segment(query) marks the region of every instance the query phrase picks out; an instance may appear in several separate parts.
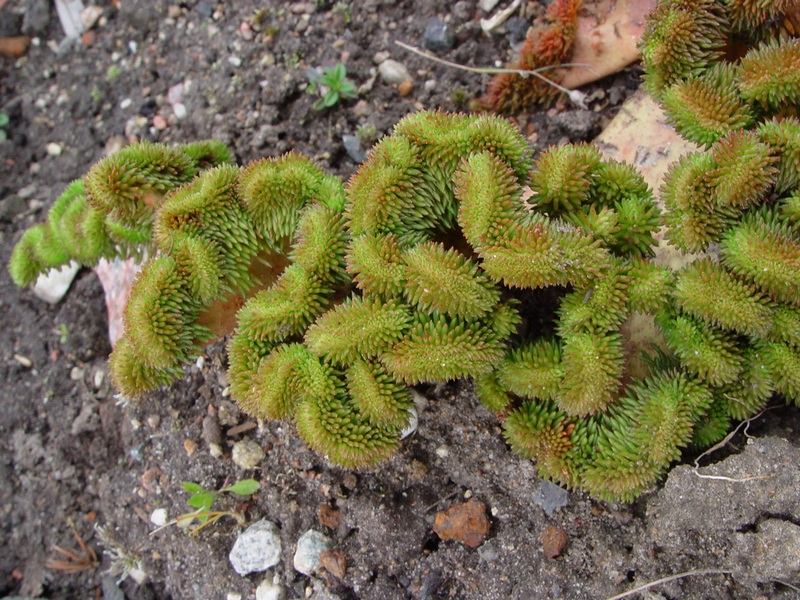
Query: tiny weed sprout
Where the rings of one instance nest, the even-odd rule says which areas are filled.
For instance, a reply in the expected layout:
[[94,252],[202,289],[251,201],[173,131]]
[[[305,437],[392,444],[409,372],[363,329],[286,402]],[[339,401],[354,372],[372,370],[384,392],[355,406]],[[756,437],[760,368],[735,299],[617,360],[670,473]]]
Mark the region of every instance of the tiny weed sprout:
[[190,482],[183,482],[184,489],[191,494],[187,504],[197,510],[179,516],[175,522],[182,528],[188,528],[195,519],[202,524],[189,532],[193,535],[206,526],[217,521],[224,516],[233,516],[239,523],[243,522],[242,514],[232,511],[218,511],[212,510],[213,505],[222,493],[229,493],[243,497],[252,495],[260,489],[260,483],[252,479],[245,479],[217,491],[207,490],[198,483]]
[[4,143],[7,140],[8,136],[6,129],[10,121],[9,117],[6,113],[0,112],[0,144]]
[[340,99],[356,97],[356,89],[354,84],[346,78],[346,67],[339,62],[334,68],[324,67],[321,75],[316,73],[309,75],[310,84],[307,89],[309,94],[314,94],[318,92],[322,96],[314,105],[314,109],[320,111],[334,106],[339,103]]

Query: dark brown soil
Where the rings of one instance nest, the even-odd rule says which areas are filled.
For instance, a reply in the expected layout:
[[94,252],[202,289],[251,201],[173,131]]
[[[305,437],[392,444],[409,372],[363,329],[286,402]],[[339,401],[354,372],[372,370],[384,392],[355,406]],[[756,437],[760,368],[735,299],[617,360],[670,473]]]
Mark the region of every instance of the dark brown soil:
[[[81,272],[64,300],[52,307],[13,285],[4,269],[0,277],[0,380],[0,540],[0,594],[62,598],[254,598],[257,585],[274,577],[287,598],[462,598],[466,599],[605,598],[663,576],[703,567],[725,568],[725,549],[686,547],[663,553],[653,537],[646,512],[649,497],[629,506],[600,505],[579,492],[569,494],[568,505],[548,514],[536,498],[542,485],[529,461],[517,457],[504,443],[497,419],[479,404],[468,381],[419,390],[427,400],[417,433],[403,442],[399,455],[376,468],[353,473],[332,466],[304,447],[288,423],[259,423],[239,434],[230,430],[250,421],[226,399],[224,341],[210,346],[203,360],[187,368],[183,380],[134,404],[119,405],[109,384],[107,323],[102,288],[92,271]],[[398,48],[395,39],[422,47],[428,18],[444,18],[457,33],[454,48],[440,56],[468,66],[491,66],[512,56],[509,33],[483,36],[477,22],[484,15],[475,1],[254,2],[99,2],[104,15],[84,41],[65,45],[57,16],[46,0],[0,0],[0,36],[27,33],[35,38],[24,58],[0,60],[0,111],[10,115],[9,140],[0,146],[0,264],[5,265],[23,229],[41,220],[61,190],[120,140],[143,139],[173,143],[214,137],[230,144],[239,163],[296,149],[314,158],[328,171],[347,179],[357,168],[341,138],[374,127],[373,139],[388,133],[403,115],[421,108],[460,110],[487,87],[488,77],[444,67]],[[249,476],[260,480],[263,489],[247,504],[224,498],[219,506],[243,513],[246,525],[265,517],[280,526],[282,562],[266,573],[238,576],[227,558],[241,525],[228,516],[193,537],[174,525],[158,531],[149,519],[154,509],[165,508],[171,520],[189,510],[182,481],[194,481],[214,490]],[[587,112],[563,103],[515,117],[537,151],[553,143],[592,139],[639,84],[636,66],[589,89],[593,99]],[[742,581],[728,575],[704,575],[675,581],[653,598],[792,598],[791,581]],[[434,515],[472,497],[485,504],[492,525],[487,541],[477,549],[439,538],[432,530]],[[328,533],[347,566],[342,578],[323,571],[312,579],[293,570],[295,541],[309,528]],[[312,109],[317,98],[305,92],[308,69],[343,62],[361,94],[322,113]],[[415,85],[406,97],[376,76],[375,54],[382,52],[407,65]],[[74,573],[46,566],[47,560],[63,559],[54,546],[80,553],[70,526],[97,552],[100,562]],[[260,468],[244,472],[231,461],[232,444],[247,437],[267,451]],[[779,410],[761,427],[790,439],[797,411]],[[568,539],[558,558],[546,558],[541,535],[552,526]],[[319,506],[340,510],[340,524],[333,530],[320,523]],[[174,104],[177,84],[183,84],[184,117]],[[223,456],[215,458],[209,450],[218,429]],[[260,21],[259,32],[242,24]],[[533,13],[545,3],[530,2]]]

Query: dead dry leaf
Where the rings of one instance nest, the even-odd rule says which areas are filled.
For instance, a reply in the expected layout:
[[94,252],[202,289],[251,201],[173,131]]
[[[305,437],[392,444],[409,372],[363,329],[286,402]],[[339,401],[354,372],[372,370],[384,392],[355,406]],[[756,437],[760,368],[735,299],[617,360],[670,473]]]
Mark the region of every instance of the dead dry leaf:
[[594,3],[587,3],[579,16],[574,48],[571,62],[585,66],[574,67],[567,71],[560,83],[571,90],[616,72],[638,60],[638,45],[644,30],[645,16],[655,8],[656,0],[599,0]]

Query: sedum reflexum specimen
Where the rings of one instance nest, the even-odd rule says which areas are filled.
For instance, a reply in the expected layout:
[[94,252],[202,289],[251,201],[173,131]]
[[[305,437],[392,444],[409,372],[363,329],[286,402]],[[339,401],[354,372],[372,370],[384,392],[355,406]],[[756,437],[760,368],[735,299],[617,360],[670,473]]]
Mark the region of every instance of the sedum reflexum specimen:
[[[725,436],[731,421],[752,417],[776,391],[795,404],[800,397],[800,123],[795,116],[794,40],[771,30],[792,31],[796,3],[665,1],[655,13],[643,45],[649,87],[680,131],[706,148],[674,164],[661,191],[663,211],[634,168],[605,158],[591,145],[553,147],[533,161],[527,142],[509,122],[495,117],[422,112],[401,120],[346,185],[295,153],[238,167],[207,158],[185,171],[155,160],[151,146],[138,146],[112,170],[131,185],[113,184],[104,199],[95,199],[96,168],[54,205],[47,223],[25,232],[10,266],[16,281],[25,285],[39,273],[72,258],[94,264],[84,248],[99,245],[102,256],[150,255],[133,288],[126,314],[126,333],[111,357],[113,381],[126,396],[171,383],[209,338],[234,330],[228,341],[231,393],[242,409],[259,418],[292,420],[307,445],[347,468],[373,464],[395,453],[413,405],[408,385],[472,377],[480,400],[502,420],[506,439],[516,452],[535,461],[540,475],[608,500],[630,500],[650,488],[687,446],[709,446]],[[660,265],[653,238],[663,225],[675,247],[701,256],[676,273]]]

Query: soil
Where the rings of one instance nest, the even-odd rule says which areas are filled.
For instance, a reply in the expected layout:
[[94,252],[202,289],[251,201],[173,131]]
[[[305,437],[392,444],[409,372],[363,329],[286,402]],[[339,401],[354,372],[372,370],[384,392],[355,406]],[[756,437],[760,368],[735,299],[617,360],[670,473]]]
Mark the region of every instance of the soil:
[[[796,456],[797,409],[776,408],[750,425],[765,450],[751,451],[750,473],[762,467],[785,477],[720,483],[723,489],[685,472],[630,505],[601,504],[580,493],[565,493],[535,477],[534,465],[509,451],[495,416],[479,404],[468,381],[417,389],[424,399],[417,432],[403,442],[399,455],[378,467],[354,472],[332,466],[303,446],[289,423],[253,423],[227,399],[224,341],[213,343],[179,383],[129,404],[119,403],[107,378],[108,326],[102,289],[94,272],[82,270],[64,299],[52,307],[13,285],[4,268],[0,281],[0,378],[0,534],[6,545],[0,556],[0,595],[54,598],[253,599],[262,581],[274,582],[285,598],[397,599],[607,598],[668,575],[711,569],[643,592],[645,598],[797,598],[800,508],[789,500],[776,509],[775,498],[798,498],[798,461],[772,457]],[[462,110],[486,89],[489,77],[443,66],[398,48],[396,40],[423,47],[428,19],[439,16],[457,33],[452,49],[438,52],[442,58],[473,67],[507,62],[515,39],[510,25],[491,36],[482,35],[477,21],[484,15],[475,1],[249,2],[98,2],[103,16],[79,42],[67,43],[54,10],[46,0],[0,0],[0,37],[25,33],[34,39],[24,57],[0,59],[0,111],[9,115],[8,140],[0,146],[0,263],[5,264],[23,229],[42,220],[60,191],[109,150],[135,138],[174,144],[213,137],[229,144],[239,164],[295,150],[313,157],[329,172],[347,179],[358,167],[342,137],[360,135],[366,147],[406,114],[421,109]],[[640,69],[634,67],[589,87],[590,106],[583,111],[563,102],[514,117],[536,151],[563,141],[591,140],[638,86]],[[242,514],[242,523],[227,515],[194,536],[173,524],[158,530],[150,516],[160,507],[173,519],[191,510],[182,481],[217,489],[245,478],[259,480],[263,488],[246,503],[225,495],[217,506]],[[239,531],[264,517],[278,526],[283,547],[279,564],[264,573],[239,576],[227,558]],[[476,548],[433,532],[436,514],[475,499],[491,523],[487,538]],[[318,96],[307,93],[308,69],[344,63],[360,95],[321,112],[313,108]],[[339,563],[308,577],[293,568],[296,540],[311,528],[330,536]],[[376,76],[379,52],[405,64],[413,78],[413,89],[399,89]],[[232,445],[249,438],[267,453],[256,469],[244,470],[231,460]],[[55,546],[82,555],[72,529],[99,557],[71,570],[50,560],[70,561]],[[786,548],[761,572],[745,558],[766,548]],[[744,502],[748,515],[735,523],[714,511],[735,512]],[[745,444],[736,436],[722,469]],[[529,2],[531,14],[543,11],[545,2]]]

